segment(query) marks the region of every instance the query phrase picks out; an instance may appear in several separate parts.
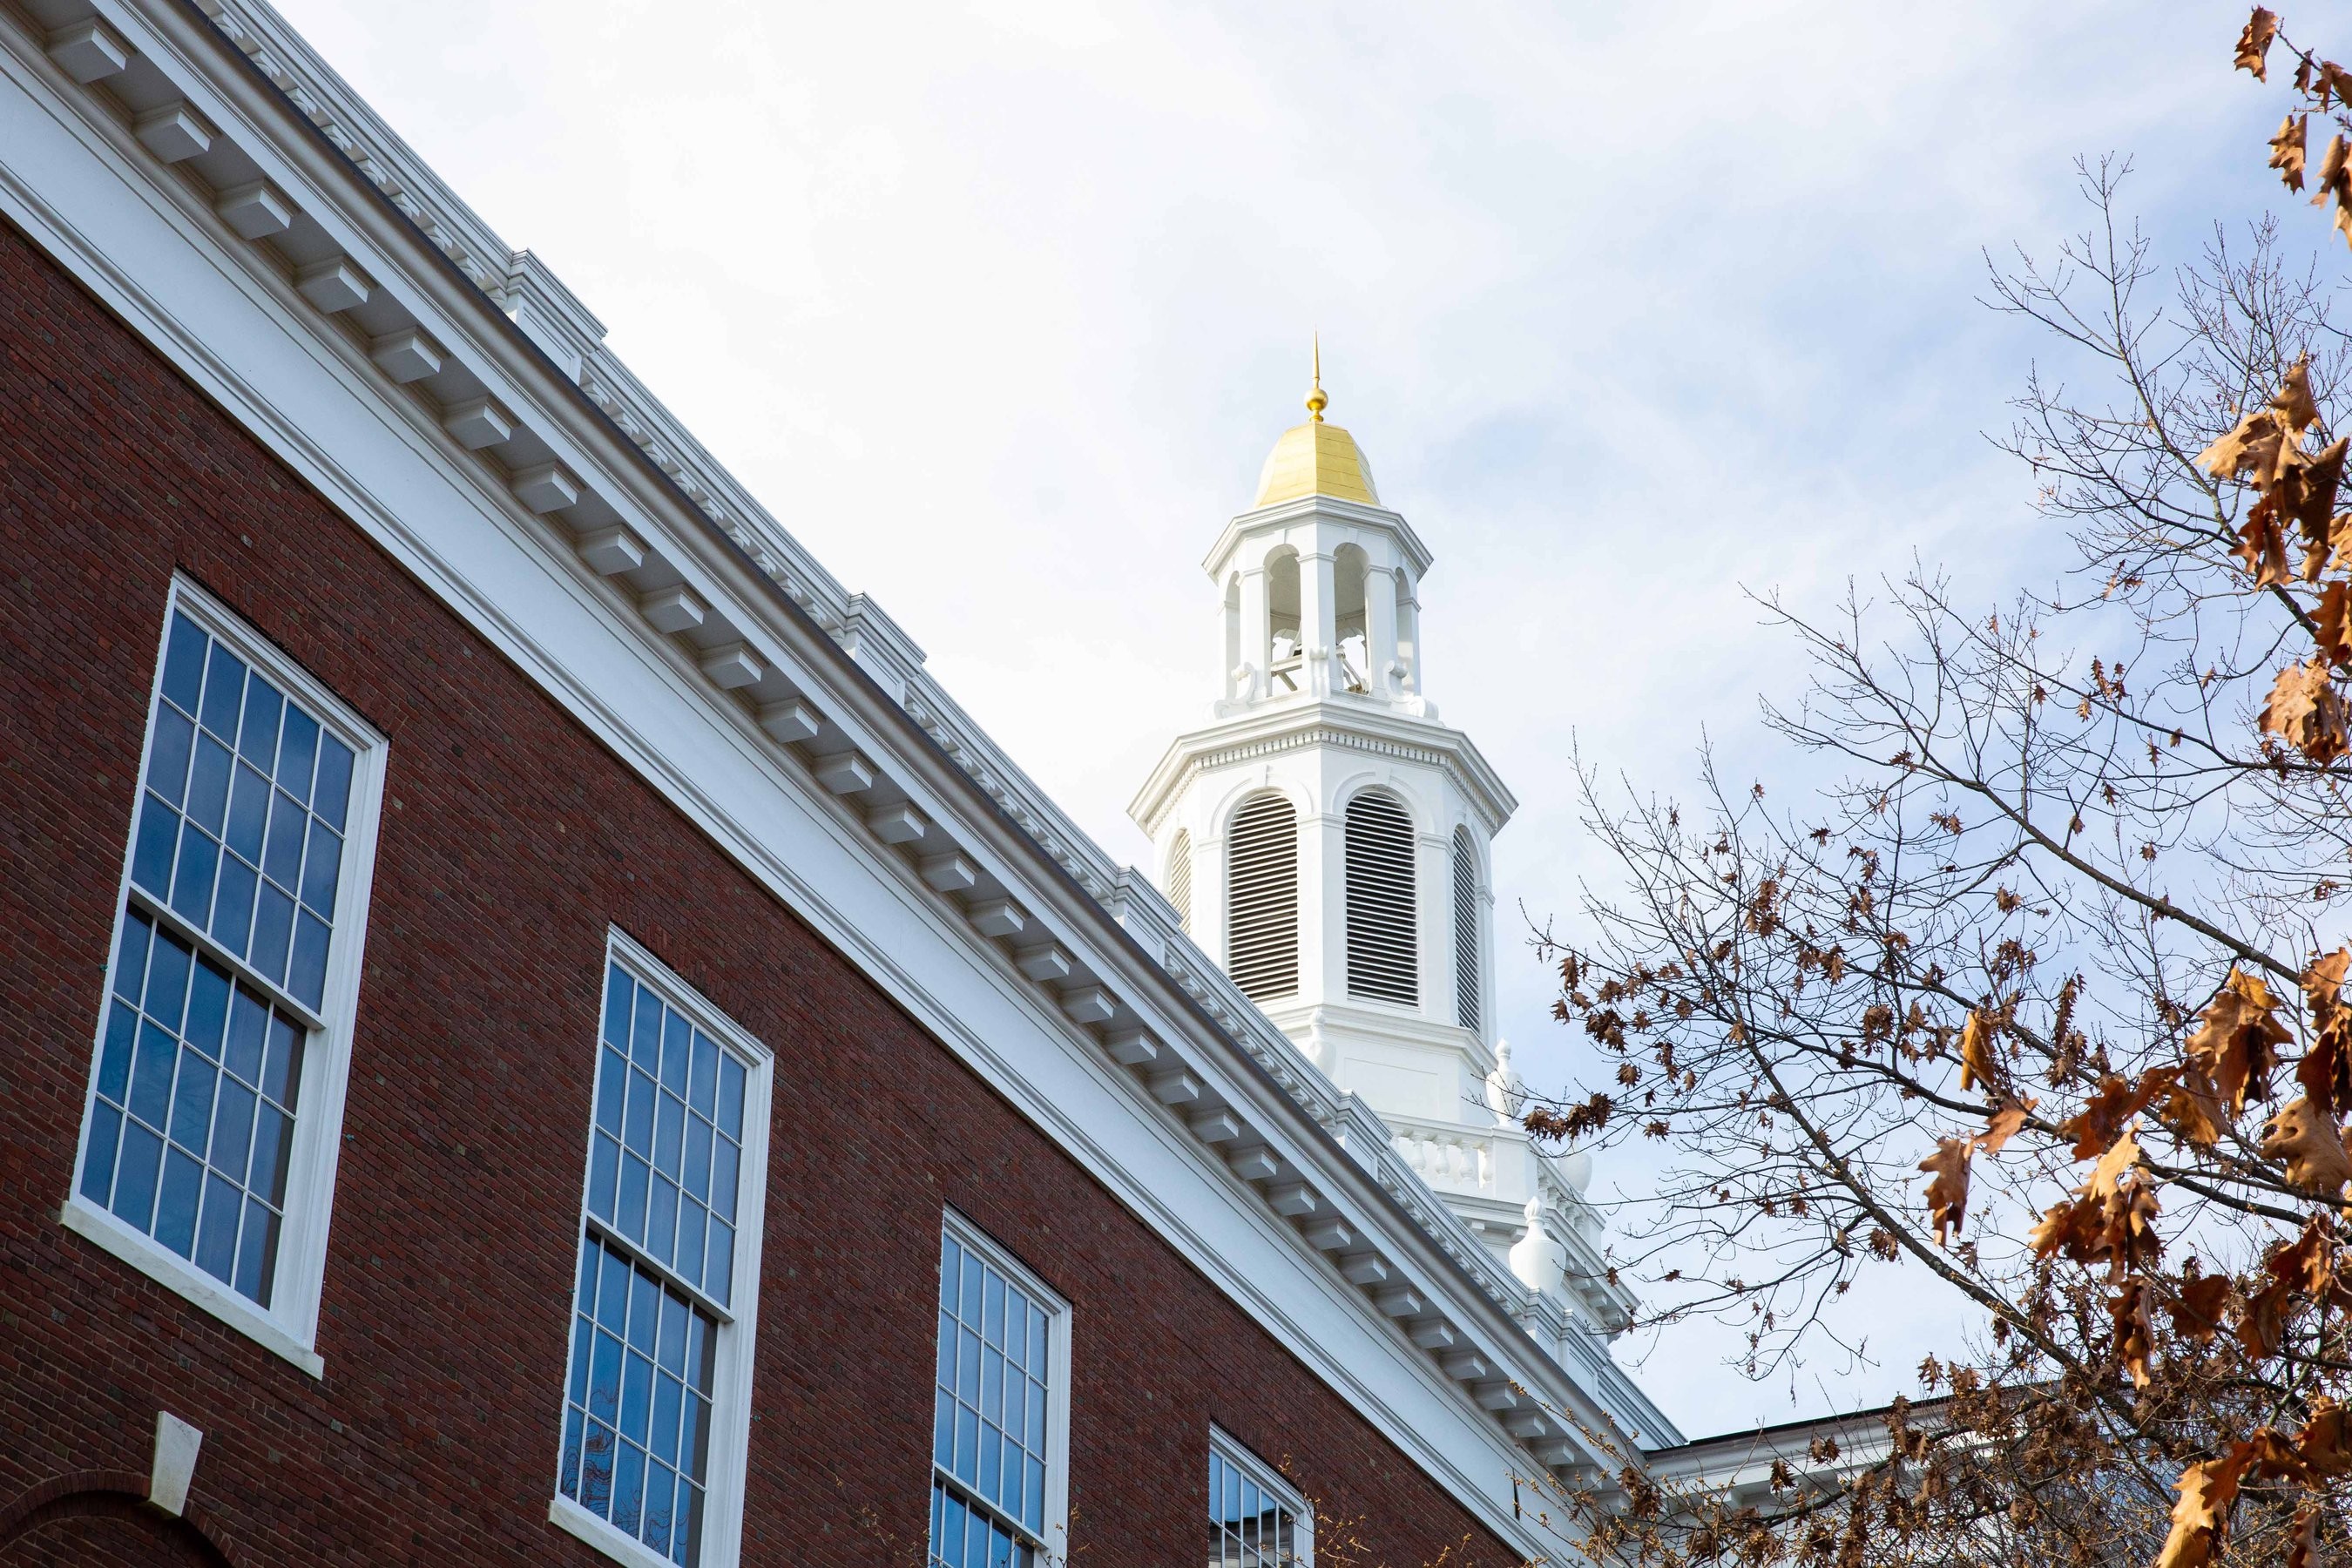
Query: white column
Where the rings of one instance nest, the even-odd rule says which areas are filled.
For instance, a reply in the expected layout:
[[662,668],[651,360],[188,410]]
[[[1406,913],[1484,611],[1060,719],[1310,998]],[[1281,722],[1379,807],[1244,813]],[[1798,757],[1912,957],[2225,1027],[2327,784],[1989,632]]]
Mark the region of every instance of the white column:
[[1219,645],[1220,665],[1215,688],[1227,700],[1241,695],[1234,671],[1243,658],[1240,596],[1236,585],[1231,592],[1221,592],[1219,598]]
[[1398,662],[1402,666],[1402,683],[1404,695],[1425,695],[1426,689],[1420,634],[1416,586],[1410,568],[1399,567],[1396,573],[1395,613],[1397,617]]
[[1254,700],[1265,694],[1270,652],[1270,610],[1266,575],[1262,566],[1244,570],[1241,577],[1240,666],[1246,666],[1249,672],[1236,682],[1235,696],[1244,700]]
[[1300,558],[1300,632],[1306,651],[1305,668],[1307,692],[1318,698],[1328,695],[1331,689],[1331,664],[1336,653],[1336,601],[1334,563],[1330,553],[1319,552]]
[[1397,695],[1396,680],[1390,668],[1397,660],[1396,589],[1391,569],[1375,564],[1367,568],[1365,583],[1367,680],[1372,694],[1386,700]]

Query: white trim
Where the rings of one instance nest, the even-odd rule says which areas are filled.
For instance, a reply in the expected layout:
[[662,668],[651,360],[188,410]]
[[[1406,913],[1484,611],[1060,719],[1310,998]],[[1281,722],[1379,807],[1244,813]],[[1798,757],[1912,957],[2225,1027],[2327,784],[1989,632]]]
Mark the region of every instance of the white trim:
[[76,1192],[59,1209],[60,1225],[143,1271],[203,1310],[226,1322],[314,1377],[324,1377],[324,1360],[309,1345],[295,1339],[280,1323],[253,1302]]
[[[1298,1543],[1293,1560],[1282,1568],[1312,1568],[1316,1517],[1314,1510],[1296,1486],[1256,1456],[1251,1449],[1213,1422],[1210,1428],[1209,1451],[1242,1472],[1292,1512]],[[1213,1495],[1209,1499],[1213,1521],[1217,1500]]]
[[675,1568],[670,1560],[560,1493],[550,1501],[549,1521],[605,1555],[632,1568]]
[[[388,743],[339,698],[194,583],[175,573],[164,602],[154,667],[142,719],[143,733],[85,1089],[81,1124],[60,1221],[309,1373],[324,1376],[316,1338],[339,1155]],[[131,879],[172,625],[181,613],[278,685],[353,752],[353,768],[326,973],[320,1005],[305,1035],[270,1307],[253,1302],[81,1195],[108,1016],[114,1003],[124,921],[134,898]],[[257,978],[251,966],[220,952],[219,944],[174,914],[155,923],[226,966],[299,1019],[310,1014],[280,984]],[[154,900],[142,895],[136,900],[152,921]]]
[[[950,1205],[943,1207],[942,1241],[950,1236],[1034,1299],[1047,1311],[1049,1380],[1047,1392],[1046,1489],[1040,1543],[1047,1562],[1068,1562],[1068,1476],[1070,1461],[1070,1404],[1072,1367],[1073,1310],[1067,1300],[969,1217]],[[936,1401],[938,1373],[935,1354],[932,1377],[925,1390]],[[965,1484],[950,1475],[950,1486],[962,1491]],[[938,1310],[940,1279],[933,1290],[934,1313]],[[933,1479],[941,1474],[934,1450]],[[982,1504],[984,1512],[1001,1518],[992,1506]],[[1015,1522],[1014,1528],[1026,1534],[1026,1528]]]
[[[550,1520],[626,1563],[664,1564],[669,1560],[562,1493],[562,1438],[580,1313],[578,1298],[579,1250],[589,1224],[588,1202],[596,1127],[593,1100],[601,1076],[604,1016],[610,967],[616,963],[745,1064],[746,1068],[730,1305],[722,1308],[689,1286],[685,1289],[718,1319],[711,1446],[705,1482],[703,1539],[695,1568],[729,1568],[740,1561],[748,1467],[753,1365],[774,1058],[772,1052],[621,929],[613,926],[597,973],[596,1028],[590,1041],[590,1111],[583,1135],[580,1208],[572,1230],[572,1283],[567,1311],[565,1352],[557,1377],[556,1467]],[[673,1269],[656,1258],[644,1263],[677,1286]],[[642,1258],[637,1247],[623,1237],[616,1250]]]

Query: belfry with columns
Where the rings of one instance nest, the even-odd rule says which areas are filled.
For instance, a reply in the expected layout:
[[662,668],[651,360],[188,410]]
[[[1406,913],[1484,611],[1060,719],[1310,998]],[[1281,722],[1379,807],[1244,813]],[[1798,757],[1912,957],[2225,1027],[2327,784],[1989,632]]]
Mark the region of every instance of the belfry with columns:
[[1192,938],[1338,1087],[1379,1113],[1399,1151],[1525,1284],[1562,1297],[1604,1331],[1624,1324],[1633,1299],[1604,1278],[1598,1215],[1584,1199],[1590,1160],[1539,1152],[1517,1121],[1524,1093],[1496,1030],[1492,843],[1517,804],[1469,737],[1444,725],[1428,695],[1418,589],[1433,558],[1407,519],[1381,503],[1367,458],[1348,431],[1325,420],[1318,350],[1306,421],[1283,433],[1265,460],[1252,507],[1226,523],[1202,563],[1217,595],[1218,680],[1207,723],[1174,740],[1129,810],[1152,840],[1160,882]]

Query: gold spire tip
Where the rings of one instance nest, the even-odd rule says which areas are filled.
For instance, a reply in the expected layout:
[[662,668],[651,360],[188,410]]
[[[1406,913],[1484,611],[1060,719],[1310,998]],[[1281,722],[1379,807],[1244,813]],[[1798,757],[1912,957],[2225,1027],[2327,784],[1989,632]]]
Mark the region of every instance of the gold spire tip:
[[1305,403],[1312,422],[1320,424],[1323,419],[1323,409],[1328,406],[1328,400],[1320,384],[1319,353],[1319,331],[1313,338],[1313,374],[1312,386]]

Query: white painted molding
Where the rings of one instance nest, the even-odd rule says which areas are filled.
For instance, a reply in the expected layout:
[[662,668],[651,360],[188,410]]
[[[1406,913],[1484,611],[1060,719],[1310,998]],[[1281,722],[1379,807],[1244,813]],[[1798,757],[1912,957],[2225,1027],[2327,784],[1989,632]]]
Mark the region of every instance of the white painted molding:
[[209,152],[215,139],[213,129],[185,105],[177,103],[159,107],[137,117],[133,131],[139,141],[163,163],[179,163]]
[[373,290],[364,276],[342,257],[331,257],[310,264],[299,269],[294,277],[297,291],[321,311],[331,314],[348,310],[366,302]]
[[404,384],[439,374],[445,360],[440,350],[422,332],[415,329],[404,329],[375,339],[371,347],[371,358],[394,384]]
[[215,203],[215,212],[236,232],[248,240],[259,240],[284,232],[290,226],[295,213],[290,202],[267,180],[256,180],[221,191]]
[[512,417],[486,395],[456,404],[444,410],[442,427],[469,451],[503,445],[513,436],[516,426]]
[[131,54],[128,44],[100,17],[61,28],[49,38],[46,52],[69,75],[84,85],[93,84],[125,69]]
[[509,483],[515,496],[534,513],[545,514],[567,509],[578,503],[583,494],[579,480],[559,462],[551,461],[528,467],[512,474]]
[[163,1511],[176,1517],[184,1512],[204,1436],[203,1431],[168,1411],[158,1411],[147,1500]]

